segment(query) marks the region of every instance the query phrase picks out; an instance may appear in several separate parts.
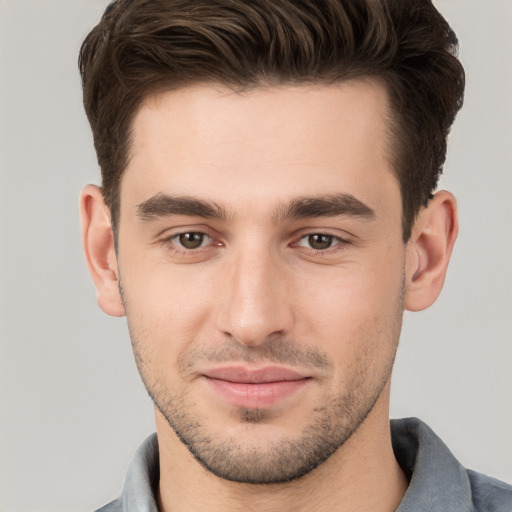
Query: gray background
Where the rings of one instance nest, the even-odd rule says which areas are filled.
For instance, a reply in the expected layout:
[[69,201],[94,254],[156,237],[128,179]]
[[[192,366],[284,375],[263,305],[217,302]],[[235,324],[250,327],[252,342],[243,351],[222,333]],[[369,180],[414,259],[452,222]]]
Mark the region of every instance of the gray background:
[[[124,319],[109,318],[96,307],[95,294],[81,253],[77,204],[79,191],[87,182],[98,182],[98,172],[90,133],[82,109],[76,60],[80,42],[100,17],[106,0],[0,0],[0,478],[0,509],[4,512],[35,511],[85,511],[101,505],[119,494],[129,457],[143,438],[153,430],[152,408],[135,370]],[[440,0],[436,3],[458,33],[468,76],[466,104],[454,127],[443,186],[459,197],[461,230],[444,291],[438,302],[426,312],[407,315],[393,383],[392,417],[418,415],[433,427],[465,465],[512,482],[512,306],[512,129],[512,2],[508,0]]]

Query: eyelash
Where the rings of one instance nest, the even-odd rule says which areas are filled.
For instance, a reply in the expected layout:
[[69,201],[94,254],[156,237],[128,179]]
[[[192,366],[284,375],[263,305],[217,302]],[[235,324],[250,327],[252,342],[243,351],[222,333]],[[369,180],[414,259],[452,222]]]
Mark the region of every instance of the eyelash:
[[[163,245],[174,252],[180,254],[190,255],[199,253],[206,249],[212,245],[223,245],[219,243],[214,244],[214,237],[203,231],[194,231],[186,231],[174,234],[162,240]],[[199,247],[191,249],[178,245],[176,240],[185,235],[200,235],[211,240],[211,242],[205,245],[200,245]]]
[[[215,238],[206,232],[202,231],[193,231],[191,230],[173,234],[161,241],[162,245],[176,253],[182,255],[196,255],[213,246],[220,247],[224,245],[220,242],[215,242]],[[326,256],[339,251],[345,249],[347,245],[351,245],[350,241],[335,235],[323,232],[310,232],[299,237],[297,241],[291,243],[290,246],[304,249],[309,256]],[[201,245],[196,248],[187,248],[180,246],[176,240],[185,235],[200,235],[211,240],[211,242],[204,245]],[[333,245],[325,249],[316,249],[312,247],[306,247],[300,244],[300,242],[313,236],[323,236],[332,239]]]
[[[327,233],[323,233],[309,233],[304,235],[300,237],[298,241],[293,243],[292,246],[298,247],[302,247],[307,250],[310,256],[326,256],[344,249],[351,242],[338,236]],[[311,237],[326,237],[331,239],[331,245],[324,249],[316,249],[312,247],[307,247],[300,245],[300,242]]]

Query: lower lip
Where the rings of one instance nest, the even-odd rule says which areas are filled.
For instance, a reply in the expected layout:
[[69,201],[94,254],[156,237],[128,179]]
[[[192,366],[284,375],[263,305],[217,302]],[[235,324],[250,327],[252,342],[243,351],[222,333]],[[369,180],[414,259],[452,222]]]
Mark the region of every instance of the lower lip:
[[211,378],[207,377],[206,379],[209,385],[230,404],[239,407],[254,409],[269,407],[292,395],[298,391],[309,382],[309,378],[295,380],[259,383],[240,383]]

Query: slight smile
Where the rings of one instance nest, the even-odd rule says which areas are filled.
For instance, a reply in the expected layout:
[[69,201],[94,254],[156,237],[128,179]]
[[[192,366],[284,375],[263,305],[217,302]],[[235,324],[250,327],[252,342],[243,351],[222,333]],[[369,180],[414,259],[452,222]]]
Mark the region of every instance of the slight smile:
[[242,366],[229,366],[208,370],[204,375],[207,382],[219,395],[232,405],[252,409],[267,408],[297,392],[305,385],[311,381],[311,377],[303,375],[295,371],[283,367],[271,366],[255,369]]

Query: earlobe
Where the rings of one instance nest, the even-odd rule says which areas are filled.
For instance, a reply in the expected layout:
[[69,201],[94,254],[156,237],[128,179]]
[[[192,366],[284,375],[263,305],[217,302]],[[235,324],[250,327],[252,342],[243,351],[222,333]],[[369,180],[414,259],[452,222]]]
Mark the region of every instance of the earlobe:
[[89,270],[96,287],[98,304],[103,311],[112,316],[124,316],[125,311],[119,288],[119,276],[114,243],[114,237],[111,225],[108,207],[105,205],[101,191],[97,186],[87,185],[80,195],[80,210],[83,246]]
[[451,193],[440,190],[420,213],[415,223],[412,234],[407,246],[406,267],[406,285],[405,308],[411,311],[419,311],[427,308],[434,303],[440,293],[443,286],[449,261],[458,231],[458,224],[456,200]]

